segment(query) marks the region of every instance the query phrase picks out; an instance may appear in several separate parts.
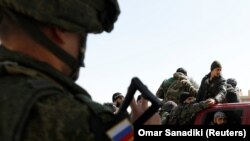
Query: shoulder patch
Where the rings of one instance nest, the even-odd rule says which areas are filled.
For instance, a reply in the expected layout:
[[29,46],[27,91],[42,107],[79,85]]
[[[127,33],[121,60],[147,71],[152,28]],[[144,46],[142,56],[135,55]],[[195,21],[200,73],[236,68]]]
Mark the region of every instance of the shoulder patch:
[[118,123],[106,132],[106,133],[111,140],[114,141],[133,141],[134,139],[133,127],[130,121],[126,118],[125,119]]

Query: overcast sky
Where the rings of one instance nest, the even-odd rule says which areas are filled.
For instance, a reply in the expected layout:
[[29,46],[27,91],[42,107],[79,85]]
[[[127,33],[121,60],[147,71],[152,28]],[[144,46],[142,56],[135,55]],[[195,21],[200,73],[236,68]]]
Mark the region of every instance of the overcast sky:
[[189,77],[191,77],[199,84],[204,76],[209,73],[211,64],[214,60],[218,60],[222,65],[222,74],[226,79],[230,77],[235,78],[245,96],[250,88],[250,67],[249,63],[250,59],[250,0],[119,0],[121,12],[114,29],[111,33],[92,34],[88,37],[87,50],[85,56],[85,68],[81,69],[80,77],[77,82],[81,86],[87,90],[95,101],[102,103],[111,101],[113,93],[120,92],[125,95],[130,82],[133,77],[138,77],[148,88],[154,94],[164,79],[171,77],[178,67],[182,67],[187,70]]

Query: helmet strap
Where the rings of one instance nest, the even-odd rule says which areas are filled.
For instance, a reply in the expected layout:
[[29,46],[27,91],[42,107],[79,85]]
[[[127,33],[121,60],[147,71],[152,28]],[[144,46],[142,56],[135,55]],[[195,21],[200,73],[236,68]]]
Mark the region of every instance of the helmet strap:
[[[79,60],[81,61],[75,59],[69,54],[53,42],[39,29],[38,24],[38,23],[34,20],[27,17],[26,16],[7,9],[3,9],[4,13],[5,12],[16,22],[29,34],[32,39],[42,45],[42,47],[43,47],[50,51],[57,57],[73,69],[72,77],[76,72],[78,72],[81,65],[82,60]],[[81,52],[79,56],[84,56],[83,52],[82,54]],[[76,79],[78,78],[74,78],[74,80]],[[82,57],[79,59],[84,58]],[[37,24],[33,24],[36,23],[37,23]],[[85,47],[85,44],[84,45]]]

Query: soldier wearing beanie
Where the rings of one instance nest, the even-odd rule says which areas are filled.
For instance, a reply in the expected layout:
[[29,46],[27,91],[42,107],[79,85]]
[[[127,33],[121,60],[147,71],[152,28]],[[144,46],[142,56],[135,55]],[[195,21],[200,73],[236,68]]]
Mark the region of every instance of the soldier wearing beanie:
[[189,94],[191,93],[186,92],[182,92],[180,96],[180,103],[183,104],[186,102],[187,98],[191,98],[189,99],[193,98],[193,99],[195,98],[191,95]]
[[166,79],[162,82],[156,93],[156,96],[162,99],[163,99],[164,102],[170,101],[174,101],[178,106],[179,104],[180,93],[183,91],[187,91],[193,95],[194,96],[196,96],[198,91],[198,86],[196,82],[192,79],[191,79],[187,76],[187,72],[183,67],[179,67],[173,75],[174,76],[167,79]]
[[124,99],[124,96],[119,92],[117,92],[113,94],[112,99],[112,100],[115,105],[115,106],[119,108],[121,105]]
[[217,61],[213,61],[213,63],[211,65],[211,71],[217,68],[222,68],[221,64],[219,64],[221,63]]
[[222,66],[220,62],[216,60],[214,61],[213,61],[210,68],[210,72],[206,75],[203,78],[200,85],[198,92],[197,98],[197,102],[210,98],[214,99],[216,103],[221,103],[225,102],[226,88],[226,81],[223,77],[221,73],[222,69]]
[[186,77],[187,75],[187,71],[183,68],[181,67],[177,69],[176,72],[180,72],[184,74]]

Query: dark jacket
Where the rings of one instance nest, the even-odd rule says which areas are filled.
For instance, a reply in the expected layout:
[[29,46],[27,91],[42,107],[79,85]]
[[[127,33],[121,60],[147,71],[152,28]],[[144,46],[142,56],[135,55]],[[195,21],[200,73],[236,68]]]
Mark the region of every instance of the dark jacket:
[[227,84],[227,87],[226,100],[227,103],[235,103],[240,102],[239,91],[237,88],[238,87],[234,87],[230,84]]
[[202,79],[201,84],[199,88],[197,98],[196,97],[197,102],[199,102],[206,99],[211,98],[215,99],[217,103],[221,103],[225,102],[226,88],[226,80],[221,76],[213,78],[211,81],[209,79],[211,74],[209,73]]
[[161,83],[161,84],[156,93],[156,96],[161,99],[165,99],[164,98],[165,93],[167,93],[167,91],[170,85],[175,81],[174,77],[170,77],[172,78],[166,79]]

